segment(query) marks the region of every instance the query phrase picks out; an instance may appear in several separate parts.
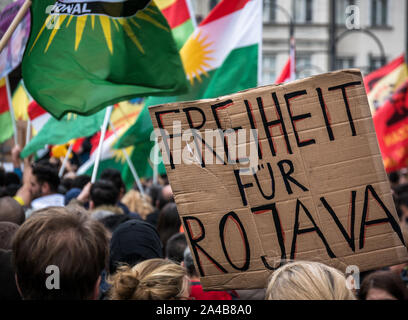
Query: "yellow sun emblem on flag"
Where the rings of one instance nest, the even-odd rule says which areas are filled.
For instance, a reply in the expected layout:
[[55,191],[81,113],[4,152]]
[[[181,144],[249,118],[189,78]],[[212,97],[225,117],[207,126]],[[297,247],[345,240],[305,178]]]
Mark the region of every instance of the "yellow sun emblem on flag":
[[103,15],[86,15],[78,16],[62,14],[50,14],[45,21],[31,47],[29,52],[31,52],[40,37],[46,28],[52,25],[52,30],[49,36],[48,42],[44,50],[44,54],[47,52],[55,37],[60,29],[69,27],[73,19],[76,21],[75,26],[75,51],[77,51],[81,42],[85,28],[90,28],[95,29],[97,20],[103,32],[106,44],[112,55],[114,50],[112,40],[112,36],[115,31],[119,32],[121,28],[136,46],[143,55],[145,53],[142,45],[136,35],[133,29],[135,28],[140,29],[141,27],[138,22],[138,20],[144,20],[165,31],[170,32],[169,28],[162,24],[153,17],[153,16],[161,13],[153,1],[149,6],[143,10],[138,11],[132,18],[115,18]]
[[126,162],[126,158],[123,151],[124,150],[125,150],[129,156],[132,152],[134,147],[132,146],[130,146],[124,149],[121,149],[114,150],[114,158],[115,162],[119,162],[122,164],[124,164]]
[[195,36],[193,35],[185,44],[180,51],[180,53],[184,67],[188,77],[192,86],[194,83],[194,77],[200,82],[202,81],[200,74],[203,74],[208,77],[208,74],[204,68],[210,68],[212,67],[208,64],[209,60],[215,60],[209,56],[215,50],[207,50],[213,43],[208,41],[208,36],[201,37],[201,31]]

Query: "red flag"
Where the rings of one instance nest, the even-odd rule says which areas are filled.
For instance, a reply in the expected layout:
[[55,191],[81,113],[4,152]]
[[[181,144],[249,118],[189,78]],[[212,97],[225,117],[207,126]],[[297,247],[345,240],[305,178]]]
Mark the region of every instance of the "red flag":
[[275,82],[277,84],[283,83],[288,81],[292,81],[296,79],[296,69],[295,48],[295,39],[292,37],[290,41],[290,55],[287,62],[284,67],[280,75]]
[[372,115],[387,102],[387,101],[394,93],[408,78],[408,69],[403,56],[400,56],[386,65],[364,77],[364,81]]
[[403,85],[398,88],[392,96],[382,107],[378,109],[373,118],[376,132],[384,163],[385,168],[388,173],[395,171],[408,166],[408,80]]

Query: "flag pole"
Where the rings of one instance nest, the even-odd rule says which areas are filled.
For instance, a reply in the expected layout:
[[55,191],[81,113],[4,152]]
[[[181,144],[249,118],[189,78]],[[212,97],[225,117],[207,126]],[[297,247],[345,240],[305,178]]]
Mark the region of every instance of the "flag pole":
[[8,102],[9,106],[9,110],[12,122],[13,129],[14,133],[14,140],[16,146],[18,143],[18,139],[16,122],[15,118],[14,109],[12,105],[11,92],[10,87],[8,74],[5,78],[7,95]]
[[[123,153],[127,162],[131,172],[134,178],[140,192],[143,197],[145,194],[144,189],[141,183],[140,179],[134,166],[130,159],[128,154],[125,148],[120,149]],[[116,129],[111,121],[109,121],[111,127],[114,133],[116,138],[120,138],[119,137]]]
[[30,0],[26,0],[20,9],[7,30],[3,36],[0,41],[0,54],[6,46],[12,35],[19,24],[22,20],[29,9],[32,3],[32,1]]
[[93,184],[96,180],[97,173],[100,161],[102,150],[104,140],[107,129],[113,108],[113,106],[109,106],[106,110],[103,124],[101,128],[101,135],[100,140],[98,145],[96,157],[93,171],[91,179],[91,183]]
[[26,134],[25,145],[29,145],[28,144],[31,138],[31,120],[29,117],[27,120]]
[[158,179],[158,156],[159,150],[157,140],[157,138],[155,138],[154,153],[154,163],[153,172],[153,183],[156,184]]
[[191,1],[192,0],[186,0],[187,7],[190,14],[190,17],[194,30],[197,28],[197,23],[195,15]]
[[73,143],[71,143],[67,151],[62,164],[58,174],[59,177],[61,178],[65,169],[67,163],[70,155],[71,155],[73,146]]
[[[26,131],[27,129],[26,136],[25,144],[26,146],[29,142],[31,138],[32,131],[31,124],[32,126],[31,120],[28,116],[27,125]],[[28,96],[29,102],[30,103],[34,100],[28,91],[25,86],[24,81],[25,80],[21,79],[21,85],[27,96]]]

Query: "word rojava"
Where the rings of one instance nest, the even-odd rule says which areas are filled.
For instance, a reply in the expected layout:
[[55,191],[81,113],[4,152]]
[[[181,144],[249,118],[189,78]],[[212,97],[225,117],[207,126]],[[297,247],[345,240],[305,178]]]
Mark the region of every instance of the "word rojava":
[[[176,160],[182,159],[176,155],[181,150],[180,144],[174,148],[174,143],[182,142],[181,130],[174,130],[170,135],[166,130],[171,119],[184,119],[190,130],[197,150],[201,151],[196,153],[201,167],[205,167],[209,159],[202,154],[202,148],[209,150],[211,156],[224,165],[245,160],[249,163],[256,163],[250,158],[264,159],[263,163],[249,168],[249,178],[245,179],[241,176],[242,171],[236,166],[231,166],[240,197],[242,207],[250,206],[250,210],[254,215],[271,214],[282,259],[295,259],[298,239],[301,235],[315,233],[319,238],[329,258],[337,258],[336,254],[322,230],[322,222],[313,218],[312,211],[298,195],[309,193],[311,187],[297,179],[294,162],[287,158],[279,161],[269,161],[278,155],[286,154],[293,155],[299,152],[289,139],[288,129],[291,124],[297,148],[304,148],[317,143],[313,137],[302,141],[295,123],[312,117],[311,113],[294,114],[291,105],[294,99],[303,96],[310,101],[311,91],[299,90],[292,92],[284,93],[283,96],[290,122],[283,115],[281,104],[275,92],[271,92],[276,117],[272,121],[267,113],[261,96],[255,99],[262,122],[257,124],[254,114],[254,109],[249,100],[243,99],[246,112],[243,122],[247,118],[250,127],[251,145],[255,146],[247,159],[235,158],[234,148],[241,146],[239,131],[242,130],[242,126],[223,130],[223,124],[231,127],[229,119],[225,120],[219,110],[232,110],[239,103],[227,98],[208,106],[211,111],[205,112],[196,106],[176,107],[152,112],[159,129],[156,133],[162,140],[162,153],[169,175],[176,169]],[[349,189],[350,195],[350,232],[342,223],[336,208],[327,197],[322,195],[316,205],[328,214],[340,232],[351,251],[355,253],[364,248],[367,228],[380,224],[388,223],[404,245],[404,240],[398,223],[372,184],[367,183],[359,193],[357,187]],[[241,271],[247,271],[250,267],[251,253],[248,234],[237,212],[230,211],[219,220],[219,235],[223,252],[231,268]],[[206,234],[205,225],[198,216],[184,215],[182,217],[195,257],[198,257],[199,250],[222,273],[228,273],[225,265],[216,260],[211,253],[213,248],[203,245]],[[283,193],[296,196],[294,212],[293,233],[290,246],[290,253],[286,251],[284,230],[289,229],[282,225],[277,206],[280,196],[275,193],[277,179],[283,182]],[[344,107],[348,122],[344,123],[349,129],[350,136],[358,136],[347,91],[350,87],[363,85],[361,81],[353,81],[327,88],[329,92],[339,94],[342,98],[342,105],[336,98],[336,110]],[[240,259],[240,265],[231,259],[231,255],[226,244],[225,231],[229,220],[234,222],[240,233],[245,254],[245,259]],[[325,131],[330,142],[335,141],[336,135],[332,128],[333,116],[329,114],[321,88],[313,88],[316,98],[315,109],[321,113],[324,122],[321,126]],[[213,148],[210,142],[196,132],[206,126],[210,126],[215,124],[219,133],[219,140],[223,145]],[[385,217],[378,219],[369,219],[369,199],[374,199]],[[248,199],[250,191],[254,191],[267,202],[263,205],[252,207]],[[275,138],[270,129],[274,127],[278,127],[281,133],[280,138],[287,150],[277,150]],[[358,198],[364,198],[361,219],[356,215]],[[266,256],[261,257],[265,269],[274,270],[279,266],[271,265]],[[259,181],[270,178],[271,191],[267,192]],[[263,127],[266,138],[260,141],[257,129]],[[200,275],[205,276],[200,259],[196,259]],[[310,222],[308,228],[301,228],[300,221],[306,219]],[[359,224],[359,235],[355,235],[355,224]],[[198,227],[194,233],[189,223],[193,223]],[[233,132],[237,133],[228,141],[228,136]],[[173,141],[173,148],[170,147],[169,141]],[[276,167],[278,174],[273,174]],[[358,245],[354,244],[357,237]]]

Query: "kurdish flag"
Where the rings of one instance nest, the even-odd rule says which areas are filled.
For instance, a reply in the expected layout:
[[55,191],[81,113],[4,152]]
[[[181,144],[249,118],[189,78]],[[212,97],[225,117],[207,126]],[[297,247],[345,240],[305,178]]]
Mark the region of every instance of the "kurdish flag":
[[[98,173],[100,174],[105,168],[114,168],[122,172],[122,170],[126,160],[122,150],[116,150],[112,148],[118,139],[130,126],[137,118],[143,106],[143,103],[134,103],[127,101],[115,105],[110,119],[116,131],[116,135],[112,127],[107,131],[103,143]],[[92,174],[96,158],[96,151],[99,144],[101,132],[100,131],[91,138],[92,149],[89,160],[87,161],[78,169],[77,174],[86,174],[90,175]],[[133,176],[129,177],[122,174],[125,182],[128,187],[131,187],[134,181]],[[126,151],[129,155],[132,150],[132,147],[128,147]]]
[[35,134],[36,134],[41,131],[42,127],[53,117],[40,106],[36,101],[32,101],[28,106],[27,110],[28,116],[31,121]]
[[0,129],[1,127],[0,134],[0,143],[1,143],[12,137],[14,132],[13,131],[12,121],[10,113],[10,108],[7,93],[5,78],[1,78],[3,79],[0,79]]
[[27,90],[38,103],[55,117],[59,119],[69,112],[85,115],[93,114],[107,106],[121,101],[143,96],[180,94],[186,92],[187,84],[181,60],[167,21],[153,1],[147,0],[33,0],[31,8],[32,24],[31,32],[23,60],[23,77]]
[[[24,158],[48,145],[61,145],[73,139],[81,137],[90,136],[100,130],[105,114],[105,110],[102,110],[91,116],[81,116],[73,113],[69,113],[60,120],[58,120],[50,116],[48,121],[42,125],[41,129],[37,134],[24,148],[21,153],[21,157]],[[46,113],[42,113],[39,115],[43,115]]]
[[190,89],[188,94],[178,96],[162,98],[148,98],[144,109],[133,126],[124,134],[115,147],[120,148],[134,145],[133,154],[137,155],[138,159],[141,163],[135,163],[135,166],[143,167],[144,171],[138,172],[141,177],[152,177],[152,171],[149,161],[150,152],[154,144],[150,139],[153,128],[148,110],[148,106],[178,101],[184,101],[211,98],[232,93],[257,86],[260,75],[260,67],[262,35],[262,0],[223,0],[216,6],[193,33],[180,51],[189,82]]
[[155,0],[156,3],[168,22],[170,27],[177,46],[177,49],[180,50],[188,38],[192,33],[196,27],[195,17],[192,13],[192,10],[190,0]]

